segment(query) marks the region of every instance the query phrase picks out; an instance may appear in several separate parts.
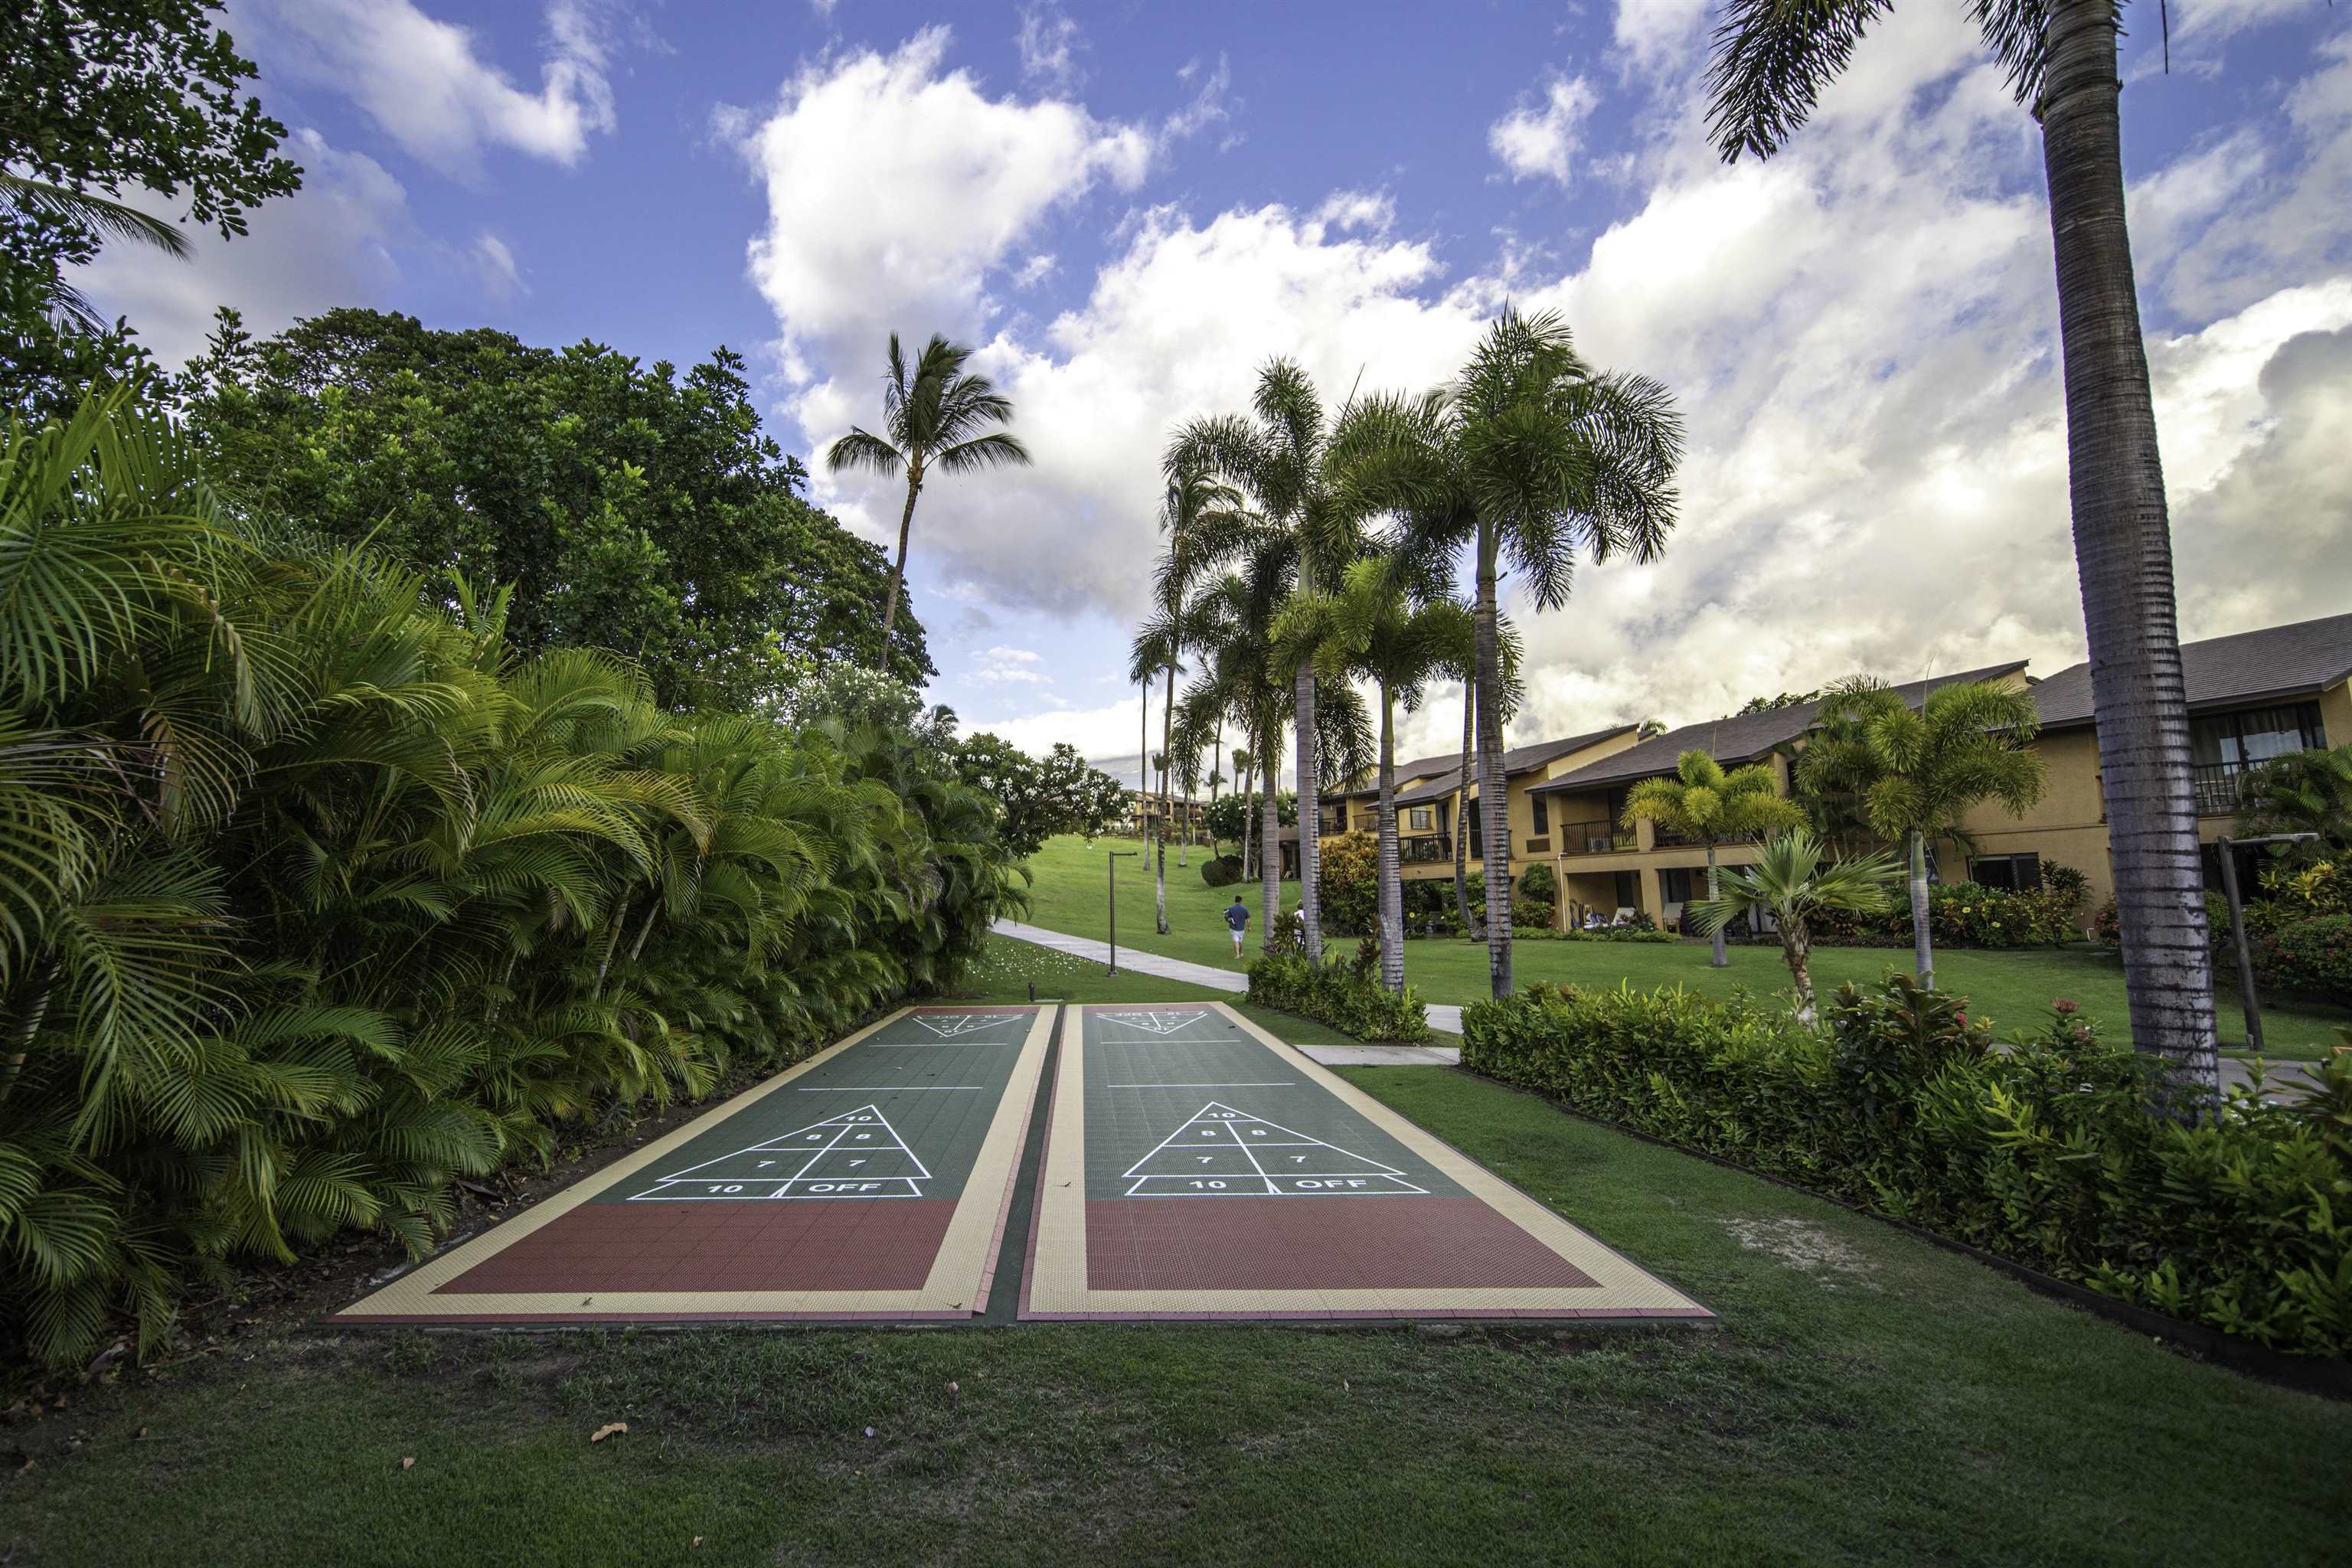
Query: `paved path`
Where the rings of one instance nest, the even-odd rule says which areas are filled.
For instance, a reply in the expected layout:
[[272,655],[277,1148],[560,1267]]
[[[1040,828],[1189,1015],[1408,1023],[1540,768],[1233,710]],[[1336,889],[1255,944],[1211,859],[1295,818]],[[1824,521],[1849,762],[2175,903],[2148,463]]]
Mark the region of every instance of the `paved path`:
[[[1159,955],[1131,948],[1122,948],[1118,958],[1120,968],[1237,994],[1247,993],[1247,976],[1240,972]],[[992,923],[992,933],[1037,944],[1094,963],[1109,963],[1108,943],[1000,918]],[[1457,1037],[1463,1029],[1460,1006],[1431,1005],[1425,1009],[1430,1028]],[[1348,1048],[1385,1053],[1399,1050],[1423,1052],[1412,1059],[1431,1059],[1424,1047],[1363,1047]],[[1459,1058],[1457,1049],[1440,1058],[1449,1065]],[[1385,1054],[1366,1059],[1384,1062],[1400,1059]]]
[[[1329,1065],[1459,1065],[1459,1047],[1359,1046],[1301,1046],[1314,1059]],[[1122,968],[1236,994],[1246,993],[1247,977],[1240,972],[1123,948],[1118,957]],[[1041,945],[1094,963],[1108,963],[1108,943],[1002,919],[993,921],[994,933]],[[1459,1005],[1431,1004],[1425,1011],[1431,1029],[1458,1037],[1463,1027]],[[2294,1086],[2293,1078],[2303,1070],[2299,1063],[2273,1063],[2269,1073],[2273,1099]],[[2243,1063],[2225,1056],[2220,1063],[2224,1091],[2250,1081]]]

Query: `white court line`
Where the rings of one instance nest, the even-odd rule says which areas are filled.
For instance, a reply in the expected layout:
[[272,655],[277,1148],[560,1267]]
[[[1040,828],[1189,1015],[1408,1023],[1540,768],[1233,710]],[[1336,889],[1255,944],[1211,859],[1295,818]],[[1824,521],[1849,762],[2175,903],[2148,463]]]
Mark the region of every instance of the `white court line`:
[[1296,1087],[1295,1080],[1273,1080],[1262,1082],[1244,1083],[1167,1083],[1112,1084],[1105,1087],[1113,1089],[1226,1088],[1236,1087]]
[[879,1086],[865,1088],[815,1088],[799,1089],[795,1092],[807,1093],[887,1093],[940,1090],[976,1091],[985,1086]]

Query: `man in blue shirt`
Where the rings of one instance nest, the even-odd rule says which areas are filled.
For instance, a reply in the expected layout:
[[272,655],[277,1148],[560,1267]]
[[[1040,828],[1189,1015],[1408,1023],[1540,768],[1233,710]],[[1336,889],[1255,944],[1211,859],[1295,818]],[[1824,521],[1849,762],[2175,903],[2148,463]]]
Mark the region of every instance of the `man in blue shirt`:
[[1249,913],[1241,895],[1236,894],[1224,912],[1224,919],[1233,940],[1234,953],[1237,959],[1242,956]]

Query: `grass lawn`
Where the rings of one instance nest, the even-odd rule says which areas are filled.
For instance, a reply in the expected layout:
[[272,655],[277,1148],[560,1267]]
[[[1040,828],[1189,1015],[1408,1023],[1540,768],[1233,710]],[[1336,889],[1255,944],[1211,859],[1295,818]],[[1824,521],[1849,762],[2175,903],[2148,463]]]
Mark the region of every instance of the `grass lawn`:
[[[2113,1032],[2124,1030],[2127,1015],[2119,961],[2108,952],[2088,948],[2010,952],[1938,951],[1936,975],[1940,988],[1963,994],[2001,1031],[2036,1026],[2053,998],[2071,997]],[[1626,982],[1640,989],[1679,984],[1707,994],[1727,994],[1738,984],[1766,991],[1784,988],[1788,978],[1777,947],[1734,947],[1728,969],[1712,969],[1706,945],[1529,942],[1515,946],[1516,979],[1608,986]],[[1235,967],[1220,911],[1239,890],[1251,910],[1253,954],[1260,923],[1258,884],[1213,890],[1201,879],[1197,847],[1181,872],[1171,849],[1168,872],[1169,936],[1156,934],[1151,866],[1142,856],[1119,861],[1118,932],[1122,945],[1223,967]],[[1054,839],[1032,861],[1031,922],[1054,930],[1101,939],[1107,934],[1105,850],[1140,848],[1137,841]],[[1485,945],[1452,939],[1417,939],[1407,942],[1406,975],[1430,1003],[1467,1004],[1488,994]],[[2276,1059],[2320,1060],[2352,1015],[2342,1008],[2269,1006],[2263,1011],[2269,1054]],[[1815,984],[1825,992],[1848,980],[1866,981],[1911,964],[1907,950],[1818,947],[1811,957]],[[2242,1019],[2234,990],[2221,994],[2219,1025],[2225,1046],[2243,1040]],[[1286,883],[1285,901],[1296,904],[1297,887]]]
[[[1580,1333],[1055,1325],[1003,1330],[322,1334],[296,1321],[262,1321],[154,1379],[49,1385],[69,1406],[0,1430],[0,1561],[64,1564],[456,1564],[1323,1562],[1365,1563],[1854,1563],[2298,1564],[2338,1561],[2352,1513],[2342,1484],[2352,1409],[2186,1360],[1943,1251],[1810,1198],[1574,1121],[1538,1100],[1444,1068],[1350,1068],[1349,1078],[1717,1309],[1721,1330]],[[1006,942],[979,989],[994,1000],[1045,992],[1142,1001],[1185,994],[1149,977],[1060,974],[1056,955]],[[593,1430],[622,1420],[628,1433],[592,1446]]]

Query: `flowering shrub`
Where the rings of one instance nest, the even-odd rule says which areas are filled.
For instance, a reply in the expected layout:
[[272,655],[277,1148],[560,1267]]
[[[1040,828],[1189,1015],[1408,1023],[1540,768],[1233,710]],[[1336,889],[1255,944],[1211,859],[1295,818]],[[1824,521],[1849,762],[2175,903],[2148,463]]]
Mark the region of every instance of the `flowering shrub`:
[[1543,986],[1465,1008],[1464,1067],[1556,1097],[1572,1109],[1780,1176],[2115,1296],[2294,1353],[2338,1356],[2352,1351],[2352,1052],[2337,1053],[2288,1104],[2234,1092],[2222,1117],[2189,1128],[2150,1115],[2148,1061],[2105,1041],[2073,1002],[2055,1002],[2043,1026],[1999,1048],[1961,997],[1924,991],[1899,973],[1873,987],[1843,986],[1826,1009],[1823,1030],[1802,1028],[1785,1008],[1745,999],[1718,1003],[1685,991],[1579,990]]
[[2325,915],[2251,934],[2249,943],[2258,984],[2267,990],[2288,991],[2315,1000],[2352,1005],[2352,915]]
[[[2049,875],[2070,868],[2049,867],[2041,889],[2014,890],[1989,888],[1970,881],[1936,885],[1929,889],[1929,920],[1932,941],[1940,947],[1994,949],[2053,946],[2080,939],[2079,918],[2084,893],[2076,873],[2062,879]],[[1814,941],[1822,945],[1909,947],[1913,941],[1908,899],[1899,893],[1891,910],[1876,915],[1828,914],[1814,920]]]
[[1378,839],[1372,833],[1353,831],[1322,841],[1318,878],[1321,924],[1327,933],[1359,936],[1376,933],[1378,918]]

